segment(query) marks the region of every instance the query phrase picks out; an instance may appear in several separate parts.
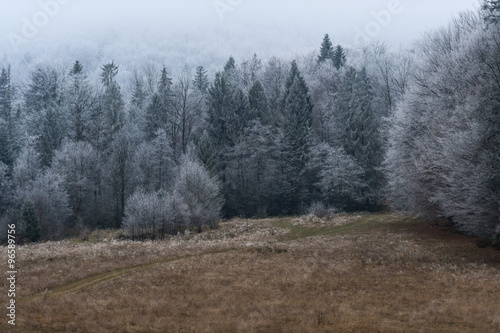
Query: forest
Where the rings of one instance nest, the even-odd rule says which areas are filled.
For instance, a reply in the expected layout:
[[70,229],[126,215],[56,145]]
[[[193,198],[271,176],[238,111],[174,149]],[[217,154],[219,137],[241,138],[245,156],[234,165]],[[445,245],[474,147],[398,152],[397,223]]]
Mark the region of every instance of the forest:
[[184,70],[174,77],[166,64],[153,63],[139,64],[126,84],[117,79],[121,66],[111,60],[102,64],[99,85],[86,76],[86,64],[76,59],[70,68],[41,62],[32,69],[26,82],[18,83],[9,64],[2,64],[0,76],[0,229],[3,236],[8,224],[17,224],[18,236],[29,242],[59,239],[97,229],[122,228],[136,238],[156,239],[194,229],[217,228],[220,218],[283,216],[311,213],[318,215],[336,212],[377,211],[390,208],[433,220],[447,219],[467,234],[500,243],[500,0],[489,0],[478,11],[462,13],[445,27],[427,33],[409,49],[392,50],[380,42],[351,50],[335,44],[327,33],[318,51],[292,60],[274,57],[262,61],[256,54],[238,63],[233,57],[211,78],[203,66]]

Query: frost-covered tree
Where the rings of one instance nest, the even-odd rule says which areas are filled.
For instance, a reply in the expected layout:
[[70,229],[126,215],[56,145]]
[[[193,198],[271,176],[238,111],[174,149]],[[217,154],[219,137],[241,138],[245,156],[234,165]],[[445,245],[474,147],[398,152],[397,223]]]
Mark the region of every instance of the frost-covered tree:
[[14,161],[15,134],[15,118],[13,110],[13,90],[11,80],[11,69],[9,65],[7,68],[2,68],[0,75],[0,162],[2,162],[9,166],[12,166]]
[[333,144],[340,131],[338,119],[335,116],[336,112],[335,107],[335,96],[338,90],[343,72],[339,71],[327,63],[323,63],[317,67],[318,71],[310,74],[306,78],[310,90],[311,100],[315,107],[312,114],[312,129],[313,139],[317,142],[326,142]]
[[[146,126],[145,130],[147,139],[153,139],[158,129],[162,129],[171,136],[172,139],[176,136],[176,130],[173,118],[173,110],[172,106],[173,102],[172,80],[165,66],[163,67],[157,87],[157,92],[154,94],[150,103],[146,110]],[[172,144],[176,144],[176,140],[172,140]]]
[[165,235],[167,219],[166,218],[166,209],[164,200],[155,192],[148,193],[143,190],[138,190],[131,197],[127,199],[127,205],[123,222],[123,228],[132,235],[143,239],[147,238],[150,239],[163,238]]
[[15,188],[20,189],[28,187],[33,181],[37,178],[41,171],[41,159],[39,154],[36,148],[36,142],[37,138],[29,136],[24,146],[14,164],[13,173],[13,179]]
[[318,187],[321,196],[319,199],[329,206],[342,210],[350,210],[355,209],[364,202],[365,198],[363,193],[366,189],[367,185],[365,181],[365,171],[352,156],[346,154],[342,148],[336,148],[332,147],[326,143],[321,143],[312,149],[309,165],[313,172],[317,173],[317,179],[314,185]]
[[67,109],[68,137],[75,141],[81,141],[90,139],[91,135],[91,111],[92,107],[95,107],[96,99],[89,83],[83,71],[83,67],[79,61],[76,60],[69,74],[71,81],[69,86],[67,89],[67,97],[65,101]]
[[111,144],[109,150],[109,154],[106,165],[106,174],[107,184],[109,185],[114,203],[114,215],[116,227],[120,227],[122,219],[125,214],[126,201],[127,197],[133,193],[135,187],[136,179],[135,165],[133,159],[137,143],[131,135],[132,132],[126,127],[118,132],[114,140]]
[[125,105],[119,84],[116,82],[115,77],[118,72],[118,66],[113,62],[103,65],[101,76],[104,87],[104,92],[101,98],[102,132],[102,139],[99,144],[99,148],[107,149],[115,137],[115,136],[121,129],[124,125],[125,121]]
[[500,0],[483,0],[482,3],[482,9],[483,9],[485,13],[484,17],[487,23],[498,24],[500,21]]
[[249,104],[251,115],[250,113],[249,119],[250,121],[257,120],[266,125],[272,124],[272,119],[271,115],[269,111],[268,99],[265,93],[264,88],[259,80],[257,80],[250,89],[249,94]]
[[189,158],[184,158],[180,165],[173,189],[172,196],[178,199],[185,207],[184,216],[189,226],[194,227],[201,233],[203,226],[208,226],[213,229],[218,227],[222,202],[220,196],[220,187],[218,183],[199,162]]
[[38,216],[41,228],[41,234],[43,239],[57,239],[61,237],[65,231],[66,223],[71,214],[71,209],[69,205],[69,197],[64,188],[62,178],[50,170],[47,170],[25,188],[21,189],[21,202],[30,201],[34,204],[36,215]]
[[139,189],[128,199],[123,224],[124,229],[136,237],[145,238],[162,238],[166,235],[182,232],[187,228],[194,228],[200,232],[204,226],[217,229],[220,216],[221,203],[218,183],[201,164],[191,158],[184,156],[179,167],[172,190],[170,191],[149,192]]
[[244,91],[248,92],[258,79],[260,72],[262,68],[262,62],[257,56],[257,54],[254,54],[251,60],[243,61],[240,67],[240,71],[241,81]]
[[55,150],[59,148],[66,134],[65,117],[62,106],[64,96],[63,91],[64,84],[62,75],[53,68],[39,66],[30,73],[30,81],[24,95],[28,129],[28,133],[37,137],[37,148],[40,154],[42,166],[49,166]]
[[185,71],[179,76],[178,81],[173,87],[172,108],[172,114],[170,118],[171,126],[171,130],[172,150],[174,154],[174,158],[177,162],[180,156],[187,153],[189,144],[192,142],[192,137],[200,128],[203,123],[204,99],[203,93],[197,89],[193,89],[191,76]]
[[282,113],[281,102],[283,98],[284,90],[284,82],[286,78],[287,66],[278,58],[274,57],[269,60],[263,74],[262,83],[265,90],[265,93],[268,98],[270,124],[277,128],[281,123],[283,118]]
[[198,66],[196,69],[196,74],[194,79],[193,80],[193,85],[194,89],[195,89],[202,94],[206,94],[208,93],[208,89],[210,85],[208,78],[207,72],[204,68],[203,66]]
[[101,69],[101,81],[104,86],[104,87],[108,87],[114,83],[115,82],[115,78],[118,73],[119,69],[119,68],[113,61],[110,63],[108,63],[104,65]]
[[136,172],[137,184],[148,192],[154,192],[162,190],[166,190],[172,185],[173,181],[174,158],[171,146],[170,139],[163,129],[159,129],[156,134],[156,138],[151,141],[142,143],[138,146],[134,156],[134,163]]
[[390,199],[397,208],[434,219],[447,217],[467,233],[499,241],[500,173],[499,165],[500,129],[499,125],[500,95],[498,56],[500,52],[499,28],[497,24],[485,23],[482,17],[473,13],[465,13],[445,28],[429,33],[420,42],[417,50],[420,61],[410,89],[393,118],[389,138],[389,147],[385,163],[388,171]]
[[[132,96],[131,101],[132,108],[136,108],[135,113],[140,113],[145,106],[146,101],[148,97],[147,87],[146,87],[143,79],[137,71],[134,72]],[[135,118],[134,116],[134,120],[136,120]]]
[[0,160],[0,216],[4,215],[3,214],[9,207],[12,204],[13,198],[12,179],[11,179],[9,167]]
[[97,214],[98,210],[96,206],[102,204],[102,202],[99,197],[100,190],[101,168],[102,163],[99,154],[90,143],[81,141],[76,142],[67,140],[55,154],[52,169],[55,173],[61,176],[63,186],[69,196],[69,202],[75,216],[81,218],[86,222],[91,221]]
[[233,56],[230,56],[224,67],[223,73],[228,83],[234,87],[241,87],[242,84],[240,75],[238,67],[235,60]]

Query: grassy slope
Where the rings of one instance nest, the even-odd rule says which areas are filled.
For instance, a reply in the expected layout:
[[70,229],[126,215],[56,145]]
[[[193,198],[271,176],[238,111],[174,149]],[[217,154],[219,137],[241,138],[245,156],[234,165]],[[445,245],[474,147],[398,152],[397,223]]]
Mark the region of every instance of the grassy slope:
[[[338,332],[500,332],[500,313],[497,308],[500,292],[500,250],[477,248],[474,240],[429,223],[392,214],[337,216],[325,221],[314,218],[292,218],[257,220],[234,220],[222,224],[220,230],[174,238],[161,242],[138,243],[105,239],[98,242],[63,242],[31,245],[19,249],[18,314],[17,332]],[[0,323],[0,331],[8,331],[5,321]]]

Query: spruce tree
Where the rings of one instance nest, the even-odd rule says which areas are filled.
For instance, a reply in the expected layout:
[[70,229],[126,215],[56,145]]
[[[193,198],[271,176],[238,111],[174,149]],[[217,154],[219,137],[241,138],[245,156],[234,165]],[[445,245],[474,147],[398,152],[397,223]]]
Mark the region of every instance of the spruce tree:
[[226,73],[236,69],[236,64],[235,60],[233,56],[230,56],[230,57],[226,63],[224,67],[224,72],[226,72]]
[[66,103],[68,111],[68,133],[70,138],[75,141],[81,141],[90,138],[90,130],[91,110],[94,100],[93,93],[91,88],[87,81],[87,79],[83,72],[83,67],[77,59],[69,73],[72,83],[68,89],[68,93]]
[[14,160],[14,154],[13,150],[14,142],[14,119],[12,109],[12,90],[10,74],[10,65],[7,69],[3,68],[0,75],[0,161],[11,167],[12,167]]
[[227,114],[228,118],[227,119],[229,127],[229,136],[233,145],[237,140],[243,133],[244,129],[248,127],[251,121],[255,119],[255,115],[251,111],[249,102],[248,97],[242,90],[238,88],[234,88],[230,87],[232,91],[231,106],[230,106],[232,110]]
[[125,121],[125,112],[124,108],[125,104],[121,93],[121,89],[117,82],[114,79],[118,72],[118,67],[113,62],[103,66],[101,76],[105,91],[102,97],[102,114],[103,120],[102,143],[102,148],[107,148],[113,140],[115,136],[123,126]]
[[284,213],[298,213],[301,207],[307,199],[307,194],[306,167],[309,151],[309,140],[312,121],[312,111],[313,107],[306,82],[299,71],[296,63],[294,60],[290,74],[286,84],[287,87],[284,104],[283,143],[282,151],[285,162],[283,194],[284,208]]
[[268,125],[272,123],[272,120],[269,111],[268,99],[265,93],[265,91],[261,83],[257,80],[253,85],[249,92],[249,99],[250,107],[252,115],[250,120],[260,120],[261,124]]
[[[207,113],[207,127],[199,146],[199,157],[213,175],[217,175],[223,186],[223,193],[227,204],[230,191],[229,177],[227,177],[228,169],[228,152],[234,145],[246,125],[246,116],[248,116],[249,105],[247,96],[239,89],[236,89],[230,85],[226,77],[225,73],[217,73],[214,81],[209,90],[207,101],[208,108]],[[225,216],[233,216],[236,212],[226,205],[224,209]]]
[[143,110],[144,104],[147,98],[147,92],[142,81],[138,78],[136,77],[134,80],[134,87],[132,93],[131,103],[133,107],[139,110]]
[[103,105],[104,127],[103,133],[104,141],[104,145],[106,146],[113,140],[115,136],[120,130],[123,126],[125,121],[125,115],[124,106],[125,106],[121,92],[121,90],[117,83],[113,83],[107,88],[103,98]]
[[40,240],[41,236],[41,228],[38,216],[35,210],[35,206],[31,200],[26,200],[21,207],[21,211],[19,221],[20,224],[26,226],[26,232],[25,237],[31,242],[36,242]]
[[239,74],[239,71],[236,65],[235,59],[231,56],[227,62],[224,67],[223,75],[224,75],[226,79],[228,84],[234,87],[238,87],[242,85],[241,78]]
[[172,87],[172,78],[170,77],[166,67],[163,67],[157,89],[157,93],[154,94],[150,104],[146,110],[146,135],[148,139],[155,139],[158,129],[163,129],[169,136],[173,135],[172,131],[173,131],[172,125],[173,121],[172,116],[172,100],[173,96]]
[[76,60],[73,66],[71,71],[70,72],[70,76],[78,75],[83,73],[83,67],[79,61],[77,60]]
[[101,70],[102,70],[101,75],[101,80],[102,84],[106,87],[110,86],[113,81],[114,83],[114,79],[117,74],[119,69],[117,65],[116,65],[113,60],[112,62],[104,65]]
[[332,59],[334,67],[338,70],[344,66],[346,62],[346,56],[343,47],[340,45],[338,45],[333,53],[333,55]]
[[66,122],[65,115],[62,109],[64,98],[62,82],[62,75],[53,68],[39,66],[30,73],[31,81],[24,95],[27,118],[27,128],[30,135],[37,136],[37,147],[41,155],[42,166],[49,166],[55,150],[59,148],[66,134]]
[[209,84],[207,72],[202,65],[196,68],[196,75],[193,81],[193,85],[195,89],[199,92],[203,94],[205,94],[208,92]]
[[364,193],[365,205],[362,209],[372,209],[376,203],[381,179],[379,168],[382,159],[381,152],[381,141],[379,133],[379,127],[380,121],[375,112],[373,105],[373,95],[367,74],[364,68],[359,72],[355,69],[351,67],[346,72],[336,97],[336,102],[337,118],[342,130],[338,138],[339,145],[343,147],[346,153],[354,158],[359,165],[365,170],[364,182],[368,187]]
[[322,42],[320,50],[320,55],[318,56],[317,63],[319,64],[327,60],[328,59],[332,59],[333,53],[333,45],[330,38],[328,34],[325,34],[325,35]]
[[11,171],[7,165],[0,161],[0,215],[1,217],[4,213],[10,206],[13,202],[14,198],[14,192],[13,194]]
[[212,173],[218,174],[224,171],[225,160],[224,155],[224,148],[233,145],[231,138],[232,126],[230,120],[234,119],[233,111],[233,92],[227,81],[226,77],[221,73],[217,73],[214,81],[209,89],[209,93],[207,101],[208,106],[206,135],[204,137],[207,142],[203,145],[211,147],[211,151],[214,156],[204,156],[203,161]]

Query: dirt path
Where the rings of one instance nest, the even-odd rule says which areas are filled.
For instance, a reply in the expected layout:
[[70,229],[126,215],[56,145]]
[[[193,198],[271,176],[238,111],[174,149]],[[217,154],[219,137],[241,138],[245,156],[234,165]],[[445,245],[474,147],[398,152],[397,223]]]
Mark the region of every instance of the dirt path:
[[52,298],[53,297],[58,297],[67,294],[77,292],[81,290],[89,288],[99,283],[112,280],[133,272],[140,270],[147,269],[151,267],[164,264],[183,260],[187,260],[192,258],[225,253],[236,250],[235,248],[225,249],[227,250],[214,251],[198,254],[190,255],[154,262],[147,263],[113,270],[108,271],[71,281],[57,287],[49,288],[42,292],[35,293],[27,296],[21,297],[18,300],[20,304],[26,303],[42,297]]
[[[109,281],[123,276],[136,271],[150,268],[154,266],[183,260],[187,260],[191,258],[224,253],[236,250],[236,248],[226,249],[228,250],[213,251],[199,254],[189,255],[153,262],[111,270],[96,274],[72,281],[68,282],[56,287],[46,289],[45,291],[18,298],[20,304],[26,303],[42,297],[52,298],[61,296],[66,294],[73,293],[89,288],[99,283]],[[386,215],[378,216],[371,215],[363,218],[360,218],[345,225],[320,228],[312,228],[300,226],[295,226],[289,223],[274,223],[273,225],[279,228],[288,229],[292,232],[281,241],[291,241],[302,238],[321,235],[330,235],[342,232],[346,232],[366,227],[373,224],[373,222],[378,221]]]

